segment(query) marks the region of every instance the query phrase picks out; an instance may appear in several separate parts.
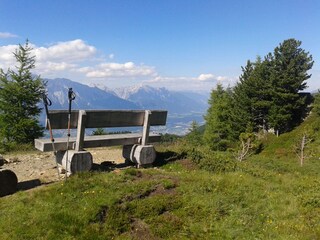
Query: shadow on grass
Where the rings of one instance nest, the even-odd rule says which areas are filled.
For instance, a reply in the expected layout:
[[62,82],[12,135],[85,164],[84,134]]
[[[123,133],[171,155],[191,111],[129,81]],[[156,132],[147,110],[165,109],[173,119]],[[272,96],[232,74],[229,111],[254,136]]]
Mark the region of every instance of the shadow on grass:
[[135,166],[135,164],[129,161],[124,162],[126,163],[121,163],[117,164],[112,161],[105,161],[101,163],[100,164],[94,163],[93,164],[91,170],[92,171],[106,172],[110,172],[116,169],[121,169],[129,167]]
[[[105,161],[100,164],[94,163],[93,164],[91,171],[110,172],[117,169],[122,169],[130,167],[137,167],[137,165],[129,160],[127,160],[123,163],[117,164],[112,161]],[[172,151],[167,151],[163,152],[157,152],[155,162],[151,165],[141,166],[146,168],[150,166],[155,167],[160,167],[170,162],[178,160],[183,159],[183,155],[177,153]]]
[[17,190],[19,191],[23,190],[21,191],[29,190],[33,188],[35,188],[41,185],[43,185],[39,179],[35,179],[31,180],[20,182],[17,184]]
[[157,152],[157,156],[155,161],[153,165],[153,166],[158,167],[160,167],[167,164],[167,163],[183,159],[185,156],[172,151],[166,151],[164,152]]

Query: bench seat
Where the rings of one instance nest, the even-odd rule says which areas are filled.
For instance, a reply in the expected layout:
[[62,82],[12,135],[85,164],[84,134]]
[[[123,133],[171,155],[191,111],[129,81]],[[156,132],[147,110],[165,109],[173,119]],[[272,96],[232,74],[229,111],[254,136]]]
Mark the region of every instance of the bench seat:
[[[119,134],[103,135],[85,136],[84,138],[83,147],[86,148],[100,147],[109,146],[126,145],[141,144],[142,133],[130,133],[128,134]],[[52,144],[50,139],[35,139],[35,147],[39,150],[45,152],[53,151]],[[54,143],[56,151],[63,151],[67,150],[67,137],[63,138],[55,138]],[[161,139],[161,134],[151,133],[149,135],[148,142],[151,143],[159,142]],[[69,140],[69,148],[73,148],[74,144],[76,143],[76,138],[72,136]]]

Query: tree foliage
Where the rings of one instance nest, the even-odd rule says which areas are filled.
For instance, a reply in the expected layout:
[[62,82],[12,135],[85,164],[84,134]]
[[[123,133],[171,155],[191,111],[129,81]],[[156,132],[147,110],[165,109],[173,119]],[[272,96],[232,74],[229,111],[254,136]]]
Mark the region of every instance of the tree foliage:
[[[270,128],[280,133],[289,131],[302,122],[309,110],[308,105],[308,94],[302,93],[306,86],[306,82],[311,76],[308,72],[313,66],[312,56],[307,52],[301,48],[301,42],[294,39],[289,39],[282,42],[279,46],[274,49],[273,53],[268,53],[264,58],[258,57],[255,62],[248,60],[246,64],[242,69],[242,73],[236,86],[232,89],[229,88],[225,89],[218,84],[216,89],[212,90],[211,96],[209,102],[209,108],[205,117],[206,121],[206,130],[204,134],[205,143],[209,145],[211,149],[222,150],[232,141],[238,140],[242,133],[253,133],[261,131],[267,132]],[[318,107],[314,109],[318,112]]]
[[206,122],[206,126],[204,134],[204,141],[209,145],[211,149],[216,150],[225,150],[228,146],[230,144],[230,140],[233,138],[234,132],[232,128],[232,92],[230,88],[224,89],[221,84],[218,84],[216,89],[212,90],[210,99],[209,100],[209,104],[210,106],[205,117]]
[[186,139],[188,142],[189,143],[194,146],[198,146],[202,144],[202,136],[199,128],[200,128],[199,124],[195,121],[192,121],[191,125],[189,129],[189,133],[186,135]]
[[35,57],[31,55],[31,49],[27,40],[24,46],[20,45],[13,53],[17,63],[15,71],[10,69],[5,72],[1,69],[0,72],[0,122],[0,133],[3,143],[9,143],[13,142],[18,143],[31,143],[36,138],[42,136],[43,130],[39,124],[38,119],[41,109],[38,104],[44,91],[45,84],[41,81],[40,76],[34,76],[30,71],[35,68]]
[[272,85],[272,101],[273,103],[270,109],[270,122],[272,127],[281,133],[292,130],[296,126],[302,121],[306,114],[307,104],[306,97],[298,93],[307,87],[306,82],[311,76],[308,72],[312,67],[314,63],[310,54],[301,48],[301,42],[294,39],[288,39],[275,48],[272,61],[272,73],[270,77]]

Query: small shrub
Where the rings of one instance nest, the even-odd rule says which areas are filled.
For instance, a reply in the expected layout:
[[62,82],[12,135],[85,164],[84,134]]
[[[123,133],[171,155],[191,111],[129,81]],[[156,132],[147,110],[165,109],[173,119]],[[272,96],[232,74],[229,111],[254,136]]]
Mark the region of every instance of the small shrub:
[[141,174],[142,173],[138,170],[134,168],[129,168],[124,170],[124,174],[128,176],[140,176]]
[[246,133],[241,133],[239,138],[240,142],[240,144],[237,149],[236,151],[235,158],[240,162],[246,159],[253,154],[255,154],[261,152],[263,148],[262,142],[258,140],[256,135],[254,133],[250,132]]
[[0,143],[0,153],[12,152],[19,151],[27,151],[34,150],[34,148],[32,144],[19,144],[15,142],[9,142],[7,143]]
[[163,181],[162,179],[162,184],[165,190],[166,189],[171,189],[176,187],[175,183],[170,179],[164,179]]
[[92,135],[106,135],[107,133],[104,128],[98,128],[92,132]]
[[204,158],[202,158],[199,162],[199,167],[208,171],[213,172],[226,172],[235,171],[236,167],[236,161],[226,152],[217,152],[209,151],[204,153]]
[[225,172],[234,171],[236,167],[236,162],[232,157],[231,153],[229,152],[224,152],[214,151],[206,147],[193,147],[186,150],[186,154],[188,158],[189,158],[195,163],[202,169],[212,172]]
[[182,137],[179,136],[174,134],[170,134],[166,133],[167,134],[162,134],[161,137],[161,141],[162,145],[164,143],[170,143],[170,144],[175,142],[180,138]]

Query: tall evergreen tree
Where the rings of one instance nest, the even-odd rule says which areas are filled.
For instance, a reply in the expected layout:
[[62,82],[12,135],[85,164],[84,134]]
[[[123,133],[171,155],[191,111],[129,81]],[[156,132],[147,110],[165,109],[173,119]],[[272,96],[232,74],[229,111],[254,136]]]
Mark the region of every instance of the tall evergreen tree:
[[270,69],[271,63],[268,56],[262,61],[259,56],[254,64],[255,67],[253,72],[248,80],[247,84],[248,88],[247,89],[249,97],[251,101],[250,106],[250,111],[252,122],[252,126],[254,131],[264,130],[264,131],[268,130],[268,117],[269,111],[271,104],[271,88],[270,73]]
[[278,132],[282,133],[290,130],[301,122],[305,116],[307,105],[306,97],[298,93],[306,88],[306,82],[311,76],[308,72],[312,67],[314,63],[310,54],[301,48],[301,42],[294,39],[288,39],[275,48],[273,54],[273,64],[271,77],[272,87],[272,99],[273,103],[271,107],[269,117],[271,126]]
[[249,82],[254,71],[254,64],[248,59],[246,66],[242,67],[242,73],[239,78],[239,82],[237,84],[234,88],[233,93],[234,91],[233,98],[233,108],[231,113],[233,121],[236,123],[233,129],[236,133],[238,139],[240,133],[245,132],[248,126],[251,126],[253,123],[253,119],[251,114],[252,104],[251,97],[249,93],[250,86],[250,82]]
[[204,134],[204,142],[210,146],[214,150],[225,150],[228,146],[230,144],[230,140],[233,138],[234,134],[232,127],[231,113],[232,107],[231,108],[232,100],[232,92],[230,88],[224,90],[221,84],[218,84],[216,89],[212,90],[210,99],[209,100],[209,108],[205,117],[206,122],[206,126]]
[[271,103],[270,96],[269,65],[269,61],[267,56],[263,62],[259,56],[254,63],[248,61],[246,66],[241,68],[243,72],[241,76],[240,75],[240,80],[234,89],[234,107],[233,114],[234,122],[237,122],[236,128],[239,136],[241,132],[246,132],[248,128],[258,131],[261,129],[268,130],[268,110]]
[[20,43],[18,49],[13,53],[17,62],[16,71],[10,69],[5,73],[1,68],[0,75],[0,136],[3,142],[8,143],[12,142],[21,143],[31,143],[36,138],[42,136],[43,130],[39,124],[38,119],[41,109],[38,105],[45,86],[39,76],[32,75],[31,70],[35,68],[35,56],[31,55],[32,48],[29,45],[28,39],[23,47]]

